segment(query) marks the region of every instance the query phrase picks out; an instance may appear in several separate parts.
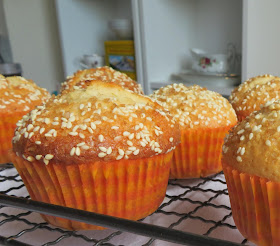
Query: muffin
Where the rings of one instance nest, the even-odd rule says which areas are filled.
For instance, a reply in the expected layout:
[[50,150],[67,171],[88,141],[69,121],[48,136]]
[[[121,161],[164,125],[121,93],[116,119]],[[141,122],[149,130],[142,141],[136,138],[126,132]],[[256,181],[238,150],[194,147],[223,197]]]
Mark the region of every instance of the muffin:
[[223,154],[222,161],[224,173],[226,178],[233,216],[236,226],[243,235],[245,237],[259,245],[280,245],[280,201],[279,197],[280,185],[280,101],[278,100],[273,103],[268,101],[261,110],[253,113],[233,128],[226,139],[223,148]]
[[23,77],[15,76],[6,78],[2,75],[0,75],[0,164],[10,162],[8,151],[12,146],[12,140],[16,126],[17,121],[21,119],[23,115],[27,114],[31,109],[45,101],[50,97],[50,94],[44,89],[38,87],[33,81],[24,79]]
[[[97,80],[85,88],[76,88],[49,100],[45,105],[37,107],[21,120],[18,124],[13,141],[12,159],[29,192],[32,199],[40,201],[80,209],[133,220],[137,220],[150,214],[156,210],[164,198],[168,180],[173,151],[180,140],[179,133],[179,126],[167,112],[160,106],[147,97],[131,92],[112,82],[105,83]],[[54,217],[43,215],[44,219],[51,224],[71,230],[88,229],[103,229],[96,226]]]
[[259,110],[261,105],[268,101],[280,99],[280,78],[272,75],[267,74],[265,75],[257,76],[249,79],[241,84],[233,90],[230,96],[229,100],[233,107],[236,112],[238,120],[241,121],[253,112]]
[[66,81],[62,83],[61,87],[61,91],[62,93],[66,90],[73,88],[74,86],[78,86],[78,82],[80,87],[84,84],[79,82],[83,81],[90,80],[100,80],[104,82],[113,82],[123,87],[124,88],[136,93],[140,94],[144,94],[141,85],[136,82],[129,77],[129,76],[124,73],[117,71],[110,67],[107,66],[82,70],[79,70],[71,76],[68,76]]
[[206,176],[216,173],[222,170],[221,159],[223,139],[230,128],[235,125],[237,121],[235,113],[229,102],[219,94],[196,85],[188,87],[182,84],[172,84],[155,91],[151,97],[169,111],[179,123],[181,131],[181,142],[176,149],[173,158],[170,177],[179,179]]

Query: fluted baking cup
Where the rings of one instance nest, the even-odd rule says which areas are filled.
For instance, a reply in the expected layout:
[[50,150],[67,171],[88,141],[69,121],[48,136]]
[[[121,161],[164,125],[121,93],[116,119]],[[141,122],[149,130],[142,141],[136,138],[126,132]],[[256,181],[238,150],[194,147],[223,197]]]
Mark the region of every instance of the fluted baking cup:
[[229,127],[190,129],[185,129],[181,131],[181,142],[176,148],[174,153],[173,160],[171,165],[171,169],[170,178],[175,178],[180,179],[189,178],[204,177],[209,175],[214,174],[222,170],[221,160],[222,148],[224,138],[228,131],[232,126],[227,126]]
[[[59,164],[51,162],[47,165],[37,161],[31,162],[17,156],[13,153],[10,154],[14,164],[24,182],[31,197],[31,199],[48,203],[99,213],[133,220],[137,220],[145,217],[154,212],[162,202],[165,196],[173,151],[166,154],[135,160],[122,160],[111,162],[101,162],[67,165]],[[50,224],[72,230],[82,230],[105,229],[97,226],[46,215],[41,216]]]
[[12,140],[16,126],[16,124],[22,117],[25,113],[19,113],[17,112],[12,114],[10,113],[0,113],[0,164],[6,163],[10,162],[10,158],[8,152],[12,147]]
[[223,168],[227,183],[233,217],[236,225],[239,230],[244,237],[258,245],[265,246],[273,246],[280,245],[280,198],[279,194],[280,190],[280,183],[272,181],[253,175],[242,173],[223,162]]

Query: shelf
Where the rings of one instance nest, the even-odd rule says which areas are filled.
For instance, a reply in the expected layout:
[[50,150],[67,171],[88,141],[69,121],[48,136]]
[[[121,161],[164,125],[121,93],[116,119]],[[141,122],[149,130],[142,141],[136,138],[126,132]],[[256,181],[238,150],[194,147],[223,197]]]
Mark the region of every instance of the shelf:
[[[0,165],[0,243],[7,245],[96,245],[194,245],[213,245],[218,246],[253,245],[243,238],[235,226],[232,217],[224,175],[220,173],[214,176],[207,178],[183,180],[170,180],[164,201],[156,212],[139,222],[131,221],[79,210],[37,202],[30,200],[23,182],[12,164]],[[69,231],[51,226],[43,221],[37,212],[46,213],[67,218],[110,227],[111,229],[99,231]]]

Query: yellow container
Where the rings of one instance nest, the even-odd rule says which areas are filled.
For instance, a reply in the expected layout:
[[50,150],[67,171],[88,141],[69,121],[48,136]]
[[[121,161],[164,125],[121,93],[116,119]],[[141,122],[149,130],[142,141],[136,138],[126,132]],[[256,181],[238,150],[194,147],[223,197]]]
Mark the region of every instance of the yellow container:
[[124,73],[134,80],[137,80],[136,77],[135,51],[134,50],[134,41],[132,40],[118,40],[114,41],[105,41],[105,61],[106,65],[111,67],[114,69]]

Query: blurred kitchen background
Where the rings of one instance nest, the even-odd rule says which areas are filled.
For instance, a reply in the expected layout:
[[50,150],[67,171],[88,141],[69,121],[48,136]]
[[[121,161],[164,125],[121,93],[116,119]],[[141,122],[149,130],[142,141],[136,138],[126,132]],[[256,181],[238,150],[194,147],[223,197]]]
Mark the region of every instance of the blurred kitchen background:
[[280,76],[279,67],[280,47],[280,40],[278,11],[280,7],[280,0],[122,0],[0,0],[0,64],[20,63],[21,73],[25,78],[32,79],[41,86],[46,88],[51,92],[58,90],[62,81],[78,69],[108,64],[117,69],[122,70],[141,83],[147,94],[163,85],[174,82],[183,82],[187,84],[196,83],[225,95],[229,94],[232,88],[248,78],[257,75],[268,73]]

